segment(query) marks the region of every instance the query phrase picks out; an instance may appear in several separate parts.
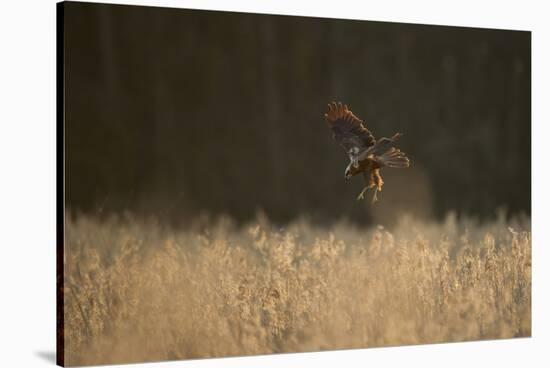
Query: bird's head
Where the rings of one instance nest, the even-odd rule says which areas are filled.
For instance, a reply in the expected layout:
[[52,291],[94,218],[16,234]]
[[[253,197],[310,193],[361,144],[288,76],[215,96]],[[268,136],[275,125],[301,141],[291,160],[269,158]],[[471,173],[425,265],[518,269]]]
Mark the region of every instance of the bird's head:
[[352,177],[352,174],[350,166],[348,166],[345,171],[345,179],[348,180]]

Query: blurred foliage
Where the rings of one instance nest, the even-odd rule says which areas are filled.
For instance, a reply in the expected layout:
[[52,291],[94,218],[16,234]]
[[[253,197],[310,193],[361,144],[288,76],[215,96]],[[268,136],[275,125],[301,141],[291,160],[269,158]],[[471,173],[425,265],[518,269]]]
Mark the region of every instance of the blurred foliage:
[[[401,209],[441,217],[450,209],[480,217],[492,216],[500,205],[512,212],[530,212],[530,125],[531,85],[530,32],[526,32],[250,14],[99,4],[65,3],[65,123],[67,206],[85,212],[133,210],[179,220],[199,213],[228,214],[241,221],[252,218],[258,210],[263,210],[275,221],[287,221],[306,214],[315,222],[347,217],[357,222],[372,222],[378,210],[389,214]],[[386,181],[378,209],[372,210],[367,202],[354,201],[363,181],[358,178],[347,184],[343,176],[348,159],[332,139],[323,119],[327,101],[344,100],[378,137],[392,135],[396,130],[405,134],[399,147],[413,160],[411,170],[381,172]]]

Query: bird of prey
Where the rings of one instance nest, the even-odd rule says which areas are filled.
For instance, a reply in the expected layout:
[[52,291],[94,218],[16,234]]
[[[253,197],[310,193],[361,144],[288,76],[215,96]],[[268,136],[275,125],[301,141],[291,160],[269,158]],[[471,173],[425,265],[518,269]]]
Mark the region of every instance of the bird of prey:
[[362,173],[365,181],[365,187],[358,196],[357,200],[363,199],[365,192],[369,189],[374,187],[373,203],[377,201],[377,192],[382,190],[383,181],[380,172],[381,167],[401,168],[405,168],[409,167],[410,162],[403,152],[393,146],[395,142],[402,134],[396,133],[390,138],[382,138],[377,141],[372,134],[365,126],[362,120],[356,117],[348,107],[340,102],[333,102],[328,104],[328,111],[325,115],[326,124],[332,129],[334,139],[342,146],[349,157],[350,161],[345,170],[345,178],[348,179],[358,174]]

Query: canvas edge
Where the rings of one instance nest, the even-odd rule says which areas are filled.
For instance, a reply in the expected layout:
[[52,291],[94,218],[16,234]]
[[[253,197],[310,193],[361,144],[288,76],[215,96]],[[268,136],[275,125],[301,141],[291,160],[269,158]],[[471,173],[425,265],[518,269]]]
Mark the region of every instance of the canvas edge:
[[60,366],[65,366],[65,336],[64,313],[64,193],[65,186],[64,177],[64,94],[65,90],[64,81],[64,28],[65,2],[58,2],[56,5],[56,364]]

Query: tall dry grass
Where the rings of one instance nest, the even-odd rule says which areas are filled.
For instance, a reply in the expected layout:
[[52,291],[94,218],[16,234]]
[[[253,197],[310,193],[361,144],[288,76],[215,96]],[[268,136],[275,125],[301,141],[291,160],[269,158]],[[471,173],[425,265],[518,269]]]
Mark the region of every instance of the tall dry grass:
[[380,227],[364,230],[345,223],[336,224],[329,229],[313,226],[301,220],[283,229],[276,229],[263,219],[240,230],[223,218],[210,226],[199,225],[178,231],[165,228],[155,222],[129,218],[102,221],[82,216],[73,221],[68,216],[66,228],[65,291],[66,364],[75,365],[322,350],[531,336],[531,237],[529,219],[508,223],[502,219],[483,225],[468,220],[458,221],[452,216],[442,223],[421,223],[405,217],[391,231]]

